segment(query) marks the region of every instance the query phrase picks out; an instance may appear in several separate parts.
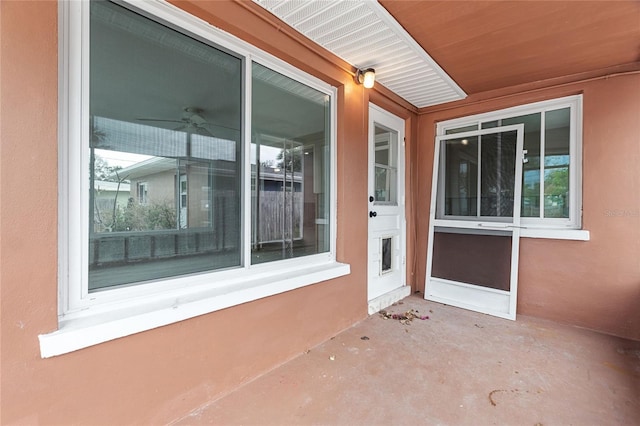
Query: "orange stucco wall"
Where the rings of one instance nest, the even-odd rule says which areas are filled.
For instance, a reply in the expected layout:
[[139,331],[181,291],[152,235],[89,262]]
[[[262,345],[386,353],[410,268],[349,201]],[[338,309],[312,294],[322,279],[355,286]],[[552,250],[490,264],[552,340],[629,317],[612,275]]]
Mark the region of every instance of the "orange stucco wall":
[[48,359],[40,359],[37,336],[57,328],[57,4],[52,1],[4,1],[0,3],[0,91],[0,203],[1,424],[164,424],[295,356],[366,316],[367,200],[367,107],[369,99],[406,119],[408,218],[408,282],[423,288],[426,251],[426,235],[435,121],[546,98],[585,91],[584,226],[592,232],[591,242],[523,240],[519,311],[640,339],[638,311],[640,276],[637,254],[640,250],[639,217],[606,217],[605,209],[637,209],[640,186],[639,158],[638,76],[620,77],[417,117],[406,104],[354,85],[344,63],[297,39],[251,10],[260,7],[232,1],[176,2],[179,6],[338,87],[338,227],[337,260],[351,264],[350,276],[299,289]]
[[[351,264],[351,275],[141,333],[49,359],[40,359],[38,335],[57,329],[57,99],[58,81],[57,58],[57,3],[52,1],[1,2],[1,197],[0,248],[1,270],[1,424],[162,424],[172,420],[301,353],[361,319],[367,315],[366,295],[367,213],[367,107],[370,95],[354,84],[346,64],[306,46],[304,40],[296,40],[250,10],[260,7],[234,2],[178,2],[180,6],[339,88],[337,162],[338,260]],[[394,103],[395,112],[409,118],[412,114]]]
[[[419,117],[420,137],[417,156],[418,180],[416,198],[418,211],[429,212],[431,186],[435,125],[440,121],[573,94],[583,93],[583,228],[590,231],[590,242],[525,238],[521,239],[518,296],[518,313],[537,316],[634,339],[640,338],[640,76],[638,72],[578,83],[475,103],[462,104],[455,108],[427,113]],[[418,288],[424,289],[428,227],[428,220],[417,220],[417,278]]]

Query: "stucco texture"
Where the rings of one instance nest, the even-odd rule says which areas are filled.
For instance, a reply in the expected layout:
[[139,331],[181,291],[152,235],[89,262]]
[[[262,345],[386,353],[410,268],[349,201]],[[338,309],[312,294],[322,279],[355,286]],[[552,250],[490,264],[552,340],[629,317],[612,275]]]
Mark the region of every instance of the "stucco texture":
[[247,35],[228,22],[241,22],[243,28],[253,28],[250,41],[339,88],[338,106],[337,175],[338,195],[337,202],[338,224],[337,259],[351,265],[350,275],[109,342],[50,359],[41,359],[37,336],[57,329],[57,274],[58,86],[57,3],[53,2],[2,2],[1,86],[2,138],[1,175],[2,194],[1,227],[2,402],[0,424],[164,424],[256,377],[343,330],[367,315],[366,284],[367,220],[367,204],[366,111],[368,96],[346,70],[287,36],[236,2],[209,2],[191,6],[180,2],[181,7],[192,7],[197,14],[240,36]]
[[640,75],[631,75],[584,83],[417,116],[414,109],[380,90],[369,93],[354,84],[349,65],[311,46],[258,16],[249,2],[175,2],[179,6],[338,88],[337,192],[338,236],[336,251],[338,260],[351,265],[351,275],[195,318],[48,359],[41,359],[37,336],[57,329],[58,95],[57,3],[53,1],[2,1],[1,6],[1,61],[0,251],[1,377],[0,424],[156,424],[170,422],[191,410],[230,391],[325,340],[366,316],[367,204],[367,108],[370,99],[407,120],[408,282],[423,290],[428,228],[428,215],[435,121],[571,94],[584,92],[584,225],[591,233],[591,242],[522,239],[521,247],[519,311],[525,313],[640,340],[640,216],[634,215],[610,216],[606,210],[638,211],[640,186],[640,113]]
[[[417,193],[424,196],[416,198],[418,211],[428,211],[430,199],[435,129],[436,122],[569,95],[583,94],[583,215],[582,226],[590,232],[590,241],[580,241],[522,238],[520,244],[518,295],[517,313],[546,318],[636,340],[640,339],[640,216],[640,88],[640,73],[614,76],[475,103],[421,115],[419,124],[420,136],[417,159],[418,179]],[[418,259],[416,267],[418,287],[424,290],[428,228],[428,220],[416,220]]]

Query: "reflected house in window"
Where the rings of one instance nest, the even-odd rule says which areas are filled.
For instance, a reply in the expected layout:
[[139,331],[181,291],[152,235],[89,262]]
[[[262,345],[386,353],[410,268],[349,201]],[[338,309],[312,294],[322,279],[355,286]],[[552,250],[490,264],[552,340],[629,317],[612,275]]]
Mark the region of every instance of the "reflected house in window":
[[[126,205],[112,203],[108,226],[95,222],[89,227],[88,292],[234,268],[251,277],[250,265],[321,254],[331,257],[331,115],[333,89],[313,80],[293,78],[214,43],[168,27],[111,2],[90,2],[89,118],[91,133],[88,152],[90,186],[100,179],[103,170],[113,169],[107,180],[129,185]],[[97,216],[96,192],[90,191],[89,218]],[[251,85],[241,77],[251,70]]]
[[174,218],[161,223],[147,223],[129,224],[122,229],[126,231],[180,228],[210,227],[214,219],[213,205],[217,203],[224,204],[224,197],[236,196],[236,142],[232,140],[172,130],[98,117],[94,117],[94,124],[104,136],[94,144],[95,151],[107,157],[113,152],[123,153],[133,159],[146,158],[142,161],[131,160],[132,164],[113,173],[108,179],[115,182],[120,180],[128,182],[129,202],[140,205],[159,206],[172,211]]
[[[153,157],[118,171],[119,176],[124,176],[129,183],[122,184],[118,196],[118,204],[121,208],[127,205],[126,200],[141,205],[162,206],[175,209],[175,224],[164,228],[209,228],[216,222],[223,228],[228,226],[226,217],[230,212],[225,207],[229,196],[234,197],[235,173],[235,161],[232,150],[224,150],[225,142],[236,144],[232,141],[217,140],[220,149],[209,150],[209,161],[199,161],[195,159],[184,161],[161,157]],[[301,171],[292,172],[280,167],[261,164],[259,172],[252,168],[252,180],[257,178],[259,191],[258,198],[264,211],[277,212],[283,203],[288,204],[293,193],[293,208],[290,212],[294,220],[294,238],[302,238],[303,191],[303,176]],[[271,230],[278,226],[278,218],[273,215],[262,215],[259,227],[262,231],[255,243],[260,244],[279,241],[279,236]],[[111,202],[115,194],[108,193],[103,196]],[[114,182],[102,182],[111,188],[118,184]],[[158,225],[146,224],[145,228],[158,229]],[[216,192],[212,190],[211,181],[215,181]],[[251,196],[256,197],[255,190]]]
[[[149,275],[148,262],[173,260],[189,266],[189,270],[210,268],[210,260],[198,266],[198,255],[213,255],[219,268],[237,265],[240,247],[239,194],[238,156],[236,140],[93,116],[94,133],[100,135],[92,141],[92,155],[114,171],[105,177],[108,181],[97,180],[99,172],[95,167],[92,173],[94,224],[90,240],[90,274],[94,288],[110,286],[108,271],[115,267],[127,267],[129,271],[120,283],[125,284]],[[255,262],[268,261],[281,254],[283,247],[305,251],[306,246],[316,249],[317,231],[314,185],[314,146],[262,134],[260,149],[263,162],[255,155],[251,166],[252,244]],[[130,165],[118,167],[106,160],[115,157]],[[220,132],[230,138],[239,137],[230,128]],[[306,231],[308,241],[302,241]]]
[[113,215],[113,210],[121,211],[127,207],[130,199],[130,184],[125,182],[98,180],[94,180],[93,189],[94,187],[94,227],[96,232],[103,232],[108,230],[109,220]]
[[[110,200],[99,202],[112,205],[108,227],[96,219],[90,238],[90,288],[97,289],[166,275],[171,272],[196,272],[209,269],[229,267],[239,264],[240,237],[241,229],[238,215],[240,195],[237,143],[239,131],[231,129],[216,129],[217,136],[193,133],[199,129],[175,130],[127,121],[96,116],[92,118],[93,133],[100,136],[92,139],[92,156],[107,162],[109,168],[115,169],[107,178],[114,185],[121,185]],[[99,170],[94,169],[91,175],[94,201],[89,205],[94,209],[93,217],[97,219],[99,206],[96,176]],[[161,269],[151,266],[158,260],[174,262]],[[114,268],[124,268],[121,276],[113,275]]]

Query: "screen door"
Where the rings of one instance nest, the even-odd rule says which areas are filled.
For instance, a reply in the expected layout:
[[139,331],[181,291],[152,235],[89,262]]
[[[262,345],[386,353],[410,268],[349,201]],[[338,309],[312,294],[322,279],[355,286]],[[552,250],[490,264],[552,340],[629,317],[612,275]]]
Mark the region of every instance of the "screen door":
[[434,171],[430,223],[425,294],[426,299],[448,304],[509,319],[515,319],[516,310],[523,152],[523,125],[515,125],[436,137]]

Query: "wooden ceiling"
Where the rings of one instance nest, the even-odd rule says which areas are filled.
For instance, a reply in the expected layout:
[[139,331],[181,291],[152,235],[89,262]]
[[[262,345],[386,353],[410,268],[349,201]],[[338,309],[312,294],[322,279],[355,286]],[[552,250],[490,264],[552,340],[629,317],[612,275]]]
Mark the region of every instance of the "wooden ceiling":
[[621,65],[640,63],[640,1],[420,1],[378,0],[405,29],[458,84],[468,95],[578,74],[605,75]]

